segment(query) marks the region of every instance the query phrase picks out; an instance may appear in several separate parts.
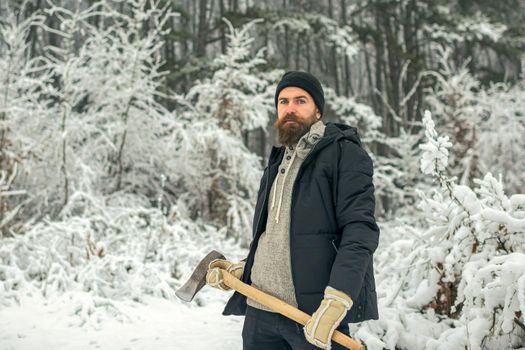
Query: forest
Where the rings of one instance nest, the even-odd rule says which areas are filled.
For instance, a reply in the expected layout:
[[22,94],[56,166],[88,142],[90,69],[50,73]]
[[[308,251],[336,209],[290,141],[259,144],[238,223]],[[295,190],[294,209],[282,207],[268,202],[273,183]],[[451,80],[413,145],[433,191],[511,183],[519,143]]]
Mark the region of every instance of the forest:
[[[9,0],[0,2],[0,315],[37,299],[65,302],[77,327],[102,327],[108,318],[133,323],[123,310],[128,302],[147,305],[150,296],[181,304],[174,294],[199,260],[213,248],[242,259],[250,242],[256,193],[271,147],[276,144],[274,92],[278,81],[287,70],[312,72],[324,85],[326,104],[322,121],[355,125],[374,164],[376,218],[382,234],[375,262],[380,319],[355,325],[351,332],[371,349],[525,349],[525,5],[525,1],[419,0],[279,0]],[[16,337],[23,329],[0,326],[0,340],[18,350]],[[204,309],[218,296],[210,292],[197,302]]]

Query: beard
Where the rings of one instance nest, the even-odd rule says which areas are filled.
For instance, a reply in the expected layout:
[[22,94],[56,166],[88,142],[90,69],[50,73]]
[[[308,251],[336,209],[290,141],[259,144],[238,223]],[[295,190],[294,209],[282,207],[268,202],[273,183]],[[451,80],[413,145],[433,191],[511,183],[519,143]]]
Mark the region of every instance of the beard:
[[[278,129],[279,135],[279,143],[286,146],[291,146],[296,144],[301,138],[303,136],[308,133],[311,127],[317,120],[314,113],[305,120],[300,120],[294,115],[289,114],[282,119],[277,119],[273,125]],[[294,121],[294,124],[286,124],[287,121]]]

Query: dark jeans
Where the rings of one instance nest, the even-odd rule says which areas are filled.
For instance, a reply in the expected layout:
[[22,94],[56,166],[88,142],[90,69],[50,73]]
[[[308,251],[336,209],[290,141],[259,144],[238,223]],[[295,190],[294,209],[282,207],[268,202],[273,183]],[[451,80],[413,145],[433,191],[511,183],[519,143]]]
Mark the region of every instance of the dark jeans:
[[[245,320],[242,332],[243,344],[243,350],[319,350],[319,348],[307,342],[304,335],[303,326],[279,314],[261,310],[248,306],[246,312]],[[349,329],[347,324],[339,326],[338,330],[349,335]],[[346,348],[332,341],[332,350],[345,350]]]

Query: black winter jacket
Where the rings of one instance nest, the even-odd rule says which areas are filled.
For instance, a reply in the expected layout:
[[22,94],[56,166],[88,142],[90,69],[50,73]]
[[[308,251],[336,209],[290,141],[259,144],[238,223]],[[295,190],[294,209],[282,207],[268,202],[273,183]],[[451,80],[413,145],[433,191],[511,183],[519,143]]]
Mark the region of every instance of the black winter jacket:
[[[309,314],[315,312],[323,299],[325,286],[330,286],[349,295],[355,303],[342,323],[358,322],[370,319],[378,319],[377,300],[373,269],[373,254],[378,244],[379,230],[374,217],[375,204],[372,161],[363,148],[356,129],[342,124],[327,123],[324,135],[305,158],[300,168],[292,190],[290,229],[290,253],[293,282],[299,309]],[[268,213],[268,199],[271,187],[284,154],[284,147],[274,147],[269,158],[269,163],[263,174],[257,198],[253,227],[253,237],[246,263],[242,281],[251,285],[250,277],[259,238],[265,230]],[[224,309],[223,315],[244,315],[246,308],[246,297],[235,291]]]

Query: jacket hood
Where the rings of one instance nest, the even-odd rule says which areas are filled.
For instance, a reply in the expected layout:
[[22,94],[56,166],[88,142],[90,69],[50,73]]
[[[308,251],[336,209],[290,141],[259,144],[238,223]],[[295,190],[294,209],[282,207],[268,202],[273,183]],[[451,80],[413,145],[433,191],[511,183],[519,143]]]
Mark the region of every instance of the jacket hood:
[[324,138],[325,137],[334,141],[342,139],[346,139],[360,146],[362,146],[361,140],[358,133],[357,128],[343,124],[337,123],[327,122],[325,132]]

